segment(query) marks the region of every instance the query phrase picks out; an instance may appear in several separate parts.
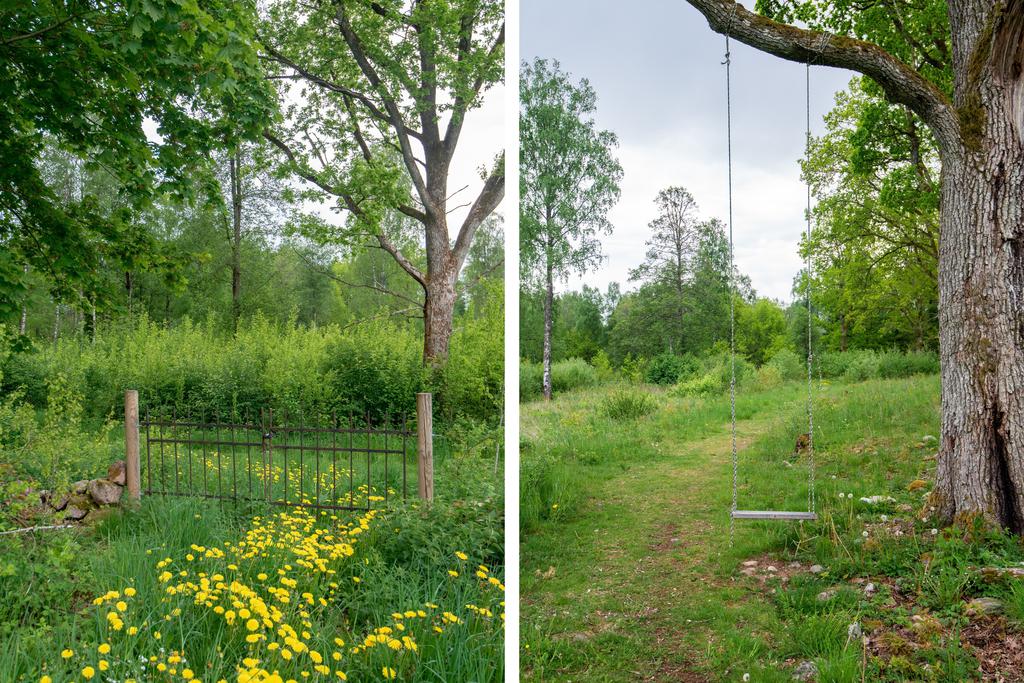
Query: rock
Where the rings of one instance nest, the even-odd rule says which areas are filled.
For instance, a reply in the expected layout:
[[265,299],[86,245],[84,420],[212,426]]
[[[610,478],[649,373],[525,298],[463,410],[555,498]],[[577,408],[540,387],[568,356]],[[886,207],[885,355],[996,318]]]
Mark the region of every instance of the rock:
[[769,565],[771,566],[766,567],[765,571],[771,573],[777,573],[778,569],[774,566]]
[[863,634],[862,628],[858,622],[852,622],[848,627],[848,642],[859,641]]
[[895,499],[890,496],[875,495],[873,496],[859,498],[860,502],[872,505],[875,505],[887,503],[896,503]]
[[89,480],[81,480],[74,483],[71,488],[72,493],[77,494],[82,494],[86,493],[89,484]]
[[907,485],[907,490],[911,492],[921,489],[926,488],[929,484],[924,480],[920,479],[916,479],[911,482]]
[[106,479],[96,479],[89,482],[88,487],[88,492],[93,501],[99,505],[110,505],[117,504],[120,500],[122,493],[122,487]]
[[70,494],[64,494],[61,498],[55,501],[51,499],[51,505],[54,510],[59,512],[64,510],[67,506],[69,502],[70,498]]
[[809,570],[812,574],[819,574],[823,572],[825,568],[819,564],[815,564],[810,567]]
[[747,560],[749,561],[744,561],[742,564],[743,567],[755,567],[759,564],[757,560]]
[[107,478],[110,481],[120,486],[124,486],[126,482],[126,465],[124,460],[118,460],[110,465],[108,469]]
[[41,505],[48,505],[52,498],[53,492],[47,490],[43,490],[38,493]]
[[837,596],[838,590],[831,588],[825,590],[821,592],[817,595],[817,600],[820,602],[826,602],[831,600]]
[[868,596],[870,596],[877,592],[877,586],[873,583],[869,583],[864,586],[864,593]]
[[1024,577],[1024,567],[1005,567],[1001,568],[995,567],[987,567],[979,570],[979,573],[984,581],[991,583],[1007,578],[1019,578]]
[[1003,610],[1003,603],[995,598],[985,597],[980,597],[972,600],[968,603],[966,609],[967,613],[978,616],[1000,614]]
[[93,507],[91,499],[87,495],[81,494],[76,494],[71,496],[67,504],[65,512],[65,518],[76,521],[83,519]]
[[800,663],[796,668],[792,677],[793,679],[799,681],[813,681],[817,678],[818,672],[816,664],[813,661],[807,660]]

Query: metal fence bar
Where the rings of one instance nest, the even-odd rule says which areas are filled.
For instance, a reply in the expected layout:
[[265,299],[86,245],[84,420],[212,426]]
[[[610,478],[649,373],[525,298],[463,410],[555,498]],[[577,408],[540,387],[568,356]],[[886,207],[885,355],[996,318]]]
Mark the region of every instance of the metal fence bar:
[[[218,412],[209,421],[204,414],[196,419],[187,414],[180,422],[174,406],[170,416],[151,416],[148,409],[139,424],[144,428],[147,493],[226,500],[261,500],[274,505],[340,510],[369,510],[391,504],[393,476],[391,469],[392,456],[401,457],[401,497],[406,501],[408,492],[408,449],[412,435],[407,415],[400,422],[388,416],[376,423],[369,413],[365,413],[365,423],[359,426],[352,415],[343,423],[333,411],[328,424],[326,419],[307,422],[304,415],[292,416],[295,425],[291,425],[286,411],[276,426],[272,409],[261,409],[258,422],[245,417],[222,421]],[[338,494],[338,454],[348,455],[348,500]],[[244,449],[245,488],[238,487],[239,456]],[[356,453],[364,454],[364,472],[357,476],[355,462]],[[314,480],[307,483],[305,461],[307,454],[316,458],[308,473]],[[378,472],[383,492],[374,488],[374,467],[383,467],[383,472]],[[256,472],[262,472],[263,490],[258,492],[253,485]],[[283,475],[283,493],[275,491],[275,472]],[[194,469],[193,457],[201,458],[202,482]],[[321,458],[330,456],[330,484]],[[261,459],[257,464],[252,457],[252,448],[260,446]],[[290,461],[292,452],[298,452],[298,472]],[[169,480],[168,459],[174,468],[173,483]],[[215,486],[208,469],[216,467]],[[347,435],[347,443],[339,443],[339,435]],[[226,457],[230,458],[230,474],[226,473]],[[255,432],[261,435],[259,442],[252,436]],[[170,451],[170,459],[164,457],[164,450]]]

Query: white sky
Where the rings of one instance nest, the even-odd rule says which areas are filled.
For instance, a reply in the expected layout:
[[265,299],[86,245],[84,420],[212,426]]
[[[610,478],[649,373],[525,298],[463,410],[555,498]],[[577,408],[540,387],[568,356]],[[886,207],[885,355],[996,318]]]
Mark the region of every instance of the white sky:
[[[646,0],[642,6],[613,0],[521,0],[521,54],[524,61],[539,57],[556,59],[575,79],[588,78],[597,93],[597,126],[612,130],[620,137],[617,155],[624,169],[621,200],[609,215],[616,231],[603,240],[606,263],[582,277],[572,277],[565,287],[578,290],[584,283],[604,290],[612,280],[631,290],[627,271],[643,261],[649,223],[655,216],[653,200],[660,189],[682,184],[694,195],[703,217],[727,218],[724,38],[710,30],[705,19],[684,0]],[[797,250],[802,231],[806,191],[800,180],[798,161],[803,152],[805,123],[805,67],[767,55],[732,41],[734,229],[738,269],[749,275],[758,294],[789,301],[793,279],[802,265]],[[835,91],[846,87],[852,73],[824,67],[811,71],[812,131],[820,134],[822,116],[831,108]]]

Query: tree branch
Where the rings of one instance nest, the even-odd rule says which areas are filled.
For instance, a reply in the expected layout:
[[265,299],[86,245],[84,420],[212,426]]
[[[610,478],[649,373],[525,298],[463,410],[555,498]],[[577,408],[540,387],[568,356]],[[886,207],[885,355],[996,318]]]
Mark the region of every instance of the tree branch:
[[388,252],[404,270],[420,284],[425,290],[427,286],[427,280],[424,274],[409,261],[401,252],[382,232],[375,235],[381,248]]
[[345,11],[344,2],[338,2],[336,15],[337,23],[344,39],[352,55],[363,74],[382,99],[390,123],[397,135],[403,159],[419,196],[428,212],[433,211],[425,182],[419,168],[409,141],[408,131],[396,102],[384,93],[385,87],[378,73],[367,57],[361,41],[352,28]]
[[958,118],[950,101],[937,87],[908,66],[875,44],[842,36],[801,29],[774,21],[747,10],[740,4],[731,0],[686,0],[705,17],[714,31],[731,37],[757,49],[787,60],[850,69],[870,77],[880,85],[890,101],[908,106],[929,125],[944,151],[953,151],[962,145]]
[[[471,103],[470,99],[458,96],[454,100],[451,115],[446,130],[443,142],[446,153],[449,157],[453,154],[460,135],[467,110]],[[500,30],[489,51],[486,62],[490,62],[503,47],[505,38],[505,27],[503,23]],[[472,87],[472,97],[478,95],[484,83],[484,78],[482,74],[477,76]],[[460,61],[462,56],[460,44]]]
[[453,257],[458,268],[461,267],[468,253],[474,234],[481,223],[494,210],[504,197],[504,155],[503,153],[490,176],[489,176],[460,228],[453,252]]

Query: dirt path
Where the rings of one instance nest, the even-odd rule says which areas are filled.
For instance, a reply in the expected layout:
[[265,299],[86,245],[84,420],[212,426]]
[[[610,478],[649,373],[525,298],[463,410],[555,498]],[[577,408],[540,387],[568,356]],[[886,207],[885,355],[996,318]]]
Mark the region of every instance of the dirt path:
[[[732,577],[736,559],[728,553],[728,514],[731,469],[729,428],[725,425],[712,437],[681,443],[664,433],[660,449],[678,456],[638,464],[596,486],[584,509],[559,534],[563,541],[572,538],[560,561],[543,570],[536,568],[532,577],[524,577],[525,615],[548,619],[548,640],[571,645],[587,656],[580,666],[553,646],[550,665],[539,666],[533,680],[668,681],[710,681],[701,671],[714,670],[714,644],[706,641],[712,625],[723,620],[763,620],[767,610],[753,610]],[[773,424],[773,415],[740,422],[738,432],[740,449]]]

